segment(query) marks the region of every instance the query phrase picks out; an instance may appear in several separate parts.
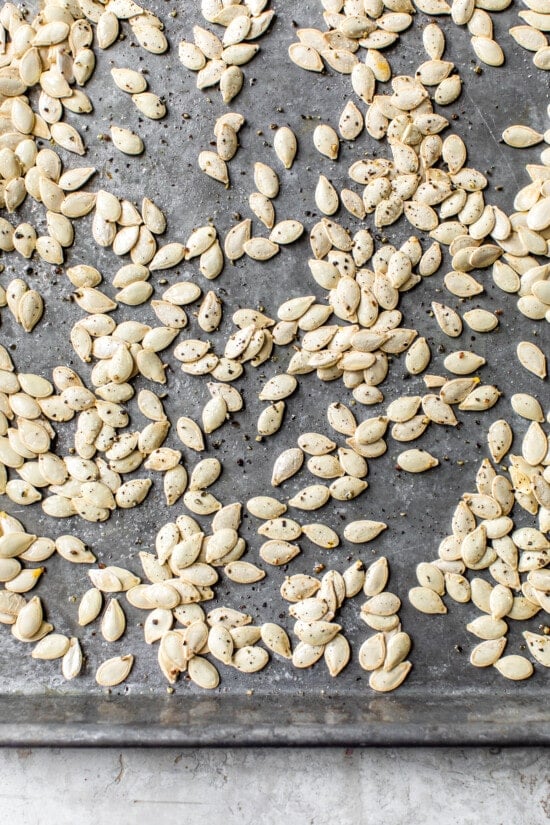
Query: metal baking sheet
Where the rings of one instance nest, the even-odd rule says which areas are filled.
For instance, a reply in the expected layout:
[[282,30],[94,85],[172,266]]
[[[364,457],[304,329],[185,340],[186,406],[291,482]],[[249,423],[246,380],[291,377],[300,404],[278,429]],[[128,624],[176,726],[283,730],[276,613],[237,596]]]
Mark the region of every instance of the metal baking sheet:
[[[513,392],[530,391],[548,407],[548,386],[521,369],[514,352],[519,339],[533,340],[548,350],[548,324],[525,320],[515,309],[516,298],[497,290],[487,270],[476,273],[485,286],[484,294],[463,304],[444,290],[442,270],[402,297],[403,322],[428,338],[434,356],[429,371],[440,372],[446,349],[470,347],[488,359],[481,380],[499,385],[504,397],[487,414],[460,413],[461,426],[451,429],[432,425],[417,444],[440,457],[440,468],[415,478],[395,471],[397,445],[391,441],[384,457],[369,462],[369,490],[351,504],[334,503],[300,521],[321,520],[343,530],[346,520],[362,517],[386,520],[390,529],[363,549],[342,543],[336,551],[321,550],[303,539],[301,555],[286,569],[273,568],[259,585],[242,588],[222,579],[215,602],[247,610],[257,622],[272,620],[292,629],[279,588],[286,573],[312,572],[318,562],[342,570],[358,555],[366,563],[385,553],[391,565],[390,588],[402,597],[401,620],[413,639],[411,676],[394,695],[375,695],[355,659],[359,645],[372,632],[358,619],[362,595],[346,603],[339,617],[354,650],[353,661],[335,681],[322,663],[303,673],[275,657],[263,672],[247,677],[221,665],[221,687],[207,695],[183,677],[170,696],[156,663],[156,651],[143,644],[143,614],[127,605],[128,631],[118,643],[107,645],[95,624],[78,630],[87,659],[83,674],[72,683],[62,680],[58,663],[38,663],[3,627],[0,642],[0,744],[82,745],[135,744],[150,745],[536,743],[550,742],[549,680],[540,667],[527,683],[509,683],[492,670],[475,670],[467,662],[473,642],[464,625],[476,614],[475,606],[450,603],[447,617],[427,617],[411,609],[406,597],[418,562],[436,557],[438,543],[449,531],[452,512],[463,491],[472,490],[491,421],[510,414],[509,399]],[[281,193],[275,203],[277,217],[302,219],[309,229],[317,219],[312,190],[321,171],[340,189],[348,184],[347,167],[362,155],[385,155],[389,149],[363,133],[353,144],[342,143],[339,163],[333,163],[314,152],[311,133],[320,121],[335,125],[346,100],[352,96],[349,76],[304,73],[286,58],[297,26],[322,26],[321,5],[315,1],[273,4],[278,15],[256,58],[244,68],[246,85],[230,107],[247,118],[240,135],[241,148],[230,164],[232,187],[227,191],[197,171],[196,156],[212,142],[214,119],[227,110],[217,90],[197,91],[194,76],[178,63],[177,43],[202,21],[198,3],[152,3],[148,6],[164,18],[172,49],[161,57],[140,50],[125,25],[126,38],[98,56],[97,68],[86,89],[94,103],[93,115],[67,118],[83,130],[90,162],[100,171],[90,184],[138,201],[147,194],[166,210],[169,222],[167,240],[185,240],[192,228],[213,220],[221,236],[248,210],[254,160],[271,161],[281,174]],[[507,52],[504,68],[478,67],[467,32],[445,17],[436,19],[448,38],[445,58],[456,63],[465,85],[461,98],[443,111],[469,148],[468,164],[489,175],[487,200],[511,211],[514,193],[528,181],[523,165],[538,161],[540,146],[519,152],[504,145],[499,135],[511,123],[526,123],[542,132],[547,128],[548,74],[534,69],[530,54],[514,45],[507,28],[518,23],[516,6],[493,16],[496,38]],[[289,349],[277,349],[276,358],[255,371],[249,367],[235,386],[245,391],[246,409],[208,439],[209,453],[222,459],[225,471],[213,491],[225,503],[269,491],[273,458],[304,430],[328,431],[326,408],[331,401],[352,399],[341,383],[323,384],[313,375],[300,377],[299,391],[289,400],[284,426],[277,435],[260,444],[255,439],[255,423],[262,405],[256,396],[264,380],[289,363]],[[239,306],[263,306],[272,317],[284,298],[311,293],[324,296],[308,274],[308,234],[264,265],[243,258],[209,283],[193,263],[151,276],[156,292],[184,275],[217,292],[224,302],[224,323],[211,339],[218,352],[232,329],[231,312]],[[32,335],[23,335],[4,309],[0,339],[11,348],[17,370],[49,373],[54,366],[67,362],[86,380],[91,370],[77,360],[67,342],[71,326],[83,313],[70,301],[71,285],[63,272],[39,262],[3,255],[2,285],[21,275],[46,295],[46,314]],[[102,562],[125,565],[140,573],[138,551],[152,548],[158,527],[182,513],[182,506],[166,507],[158,475],[145,504],[133,511],[118,511],[102,526],[73,519],[61,522],[45,517],[38,504],[22,509],[2,500],[2,505],[39,536],[74,532],[88,542]],[[75,633],[76,602],[88,585],[84,569],[52,556],[38,590],[58,632]],[[427,311],[435,298],[461,309],[479,306],[501,311],[499,330],[486,337],[466,330],[460,339],[446,340]],[[128,97],[114,87],[109,72],[113,65],[145,69],[151,90],[165,96],[170,115],[158,123],[141,118]],[[171,367],[165,403],[172,420],[183,414],[197,418],[208,396],[204,380],[183,376],[171,354],[166,355]],[[93,261],[104,274],[107,293],[119,261],[91,241],[89,218],[81,219],[66,264]],[[421,30],[432,19],[417,13],[414,26],[386,53],[395,73],[413,73],[422,59]],[[137,658],[129,681],[107,695],[93,680],[98,661],[121,652],[134,652]],[[101,138],[112,122],[140,131],[147,147],[143,157],[128,159]],[[272,149],[273,127],[289,124],[299,138],[299,156],[291,171],[282,171]],[[423,394],[422,377],[406,377],[401,359],[396,359],[382,388],[387,402],[403,392]],[[247,560],[258,560],[257,521],[245,515],[241,533],[249,541]],[[413,233],[403,220],[374,236],[397,244]],[[519,627],[513,621],[507,651],[518,651],[523,629],[537,630],[539,616]],[[139,317],[152,324],[155,317],[147,304],[138,311],[120,306],[115,318]],[[278,491],[286,498],[310,481],[304,471]],[[69,447],[73,425],[58,428],[60,449]],[[42,227],[42,213],[26,204],[22,214]],[[133,402],[129,402],[133,427],[145,425]],[[361,223],[340,212],[341,221],[354,231]],[[357,408],[358,416],[367,417],[379,408]],[[201,333],[193,319],[183,335]],[[526,423],[512,419],[519,438]],[[186,465],[192,466],[197,456],[185,454]],[[67,154],[66,167],[80,163]],[[178,447],[174,431],[166,443]]]

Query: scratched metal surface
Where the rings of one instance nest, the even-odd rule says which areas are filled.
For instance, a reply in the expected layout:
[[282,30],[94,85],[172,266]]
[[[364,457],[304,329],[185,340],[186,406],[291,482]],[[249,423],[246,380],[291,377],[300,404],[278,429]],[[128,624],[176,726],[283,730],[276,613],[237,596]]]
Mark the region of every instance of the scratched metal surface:
[[[207,695],[183,678],[170,697],[156,663],[156,652],[142,641],[143,614],[124,604],[129,628],[121,640],[108,646],[94,624],[78,631],[87,658],[83,674],[72,683],[63,681],[58,663],[36,663],[4,627],[0,637],[0,743],[179,744],[453,742],[538,742],[548,740],[548,676],[539,669],[527,683],[504,682],[496,672],[471,668],[466,660],[474,642],[464,626],[476,613],[475,606],[450,604],[449,616],[428,617],[411,610],[406,598],[418,562],[435,558],[440,539],[449,532],[452,511],[463,491],[472,490],[490,422],[511,413],[507,402],[512,392],[529,391],[548,405],[548,386],[522,371],[513,353],[519,339],[535,340],[548,349],[548,327],[520,317],[513,298],[495,289],[488,271],[476,273],[485,286],[484,294],[464,304],[443,289],[445,268],[402,297],[403,322],[426,336],[434,353],[429,372],[440,372],[446,349],[470,347],[488,359],[481,380],[499,385],[504,397],[488,414],[459,413],[462,425],[452,430],[433,425],[417,443],[442,459],[439,469],[416,478],[395,472],[398,445],[390,440],[385,456],[369,462],[369,490],[353,503],[334,503],[311,515],[297,513],[299,521],[323,521],[343,530],[346,520],[363,517],[385,520],[390,529],[363,549],[345,544],[330,552],[301,540],[302,554],[286,569],[271,569],[261,584],[243,588],[221,579],[214,602],[247,610],[256,622],[275,620],[292,630],[278,589],[286,573],[311,572],[318,562],[342,570],[359,555],[366,563],[385,553],[391,565],[390,589],[402,597],[401,623],[413,637],[412,674],[395,696],[374,695],[355,658],[359,645],[371,632],[359,619],[360,596],[346,603],[338,617],[354,650],[353,661],[335,681],[321,663],[304,673],[275,658],[263,672],[247,677],[221,665],[221,687]],[[197,171],[196,155],[212,141],[214,119],[226,110],[217,91],[198,92],[194,75],[178,64],[177,44],[201,20],[197,5],[186,0],[171,19],[169,4],[150,3],[166,22],[172,49],[162,57],[146,54],[128,37],[100,55],[94,77],[86,88],[96,108],[92,116],[71,119],[82,129],[88,148],[87,161],[100,171],[91,184],[137,201],[146,193],[166,211],[170,225],[166,240],[184,240],[192,228],[213,219],[222,237],[235,221],[235,212],[247,216],[253,161],[262,159],[281,171],[281,193],[275,203],[278,219],[294,216],[310,227],[317,219],[312,190],[321,171],[339,188],[348,185],[347,167],[364,154],[386,154],[388,148],[363,133],[355,143],[343,143],[338,164],[315,154],[311,137],[319,118],[334,125],[351,91],[349,77],[304,73],[287,60],[287,47],[295,39],[294,26],[322,25],[318,2],[276,5],[279,14],[257,57],[245,67],[245,87],[230,107],[246,116],[239,152],[230,164],[232,187],[227,191]],[[500,142],[502,129],[514,121],[545,131],[549,76],[533,68],[530,54],[516,47],[506,30],[517,21],[517,7],[493,16],[496,36],[506,50],[507,66],[475,73],[468,33],[444,18],[437,19],[447,36],[445,58],[455,61],[465,84],[461,99],[443,111],[469,148],[469,164],[489,175],[487,200],[511,211],[514,192],[527,181],[524,163],[538,161],[538,148],[516,152]],[[264,380],[287,365],[291,352],[279,348],[276,359],[256,371],[249,367],[235,385],[245,393],[246,409],[209,438],[209,454],[220,457],[225,471],[212,490],[225,503],[269,491],[272,459],[304,430],[327,431],[326,408],[331,401],[352,399],[341,383],[321,384],[314,375],[300,377],[299,391],[289,400],[283,430],[263,444],[255,442],[255,422],[262,406],[256,396]],[[158,295],[162,276],[171,282],[186,276],[217,292],[225,303],[224,322],[212,339],[218,352],[232,329],[231,313],[238,306],[262,306],[273,317],[282,299],[311,292],[324,297],[307,272],[308,242],[305,237],[264,265],[243,258],[210,284],[193,263],[151,276]],[[4,309],[0,340],[11,347],[17,370],[49,373],[56,364],[68,363],[86,380],[90,369],[75,358],[68,344],[69,329],[82,313],[70,300],[69,280],[35,259],[27,266],[14,256],[3,256],[2,284],[21,274],[46,295],[45,317],[31,336],[22,336]],[[23,508],[1,501],[33,533],[54,536],[71,531],[89,543],[101,562],[126,565],[139,573],[138,551],[152,548],[157,529],[183,511],[165,506],[158,474],[146,503],[134,511],[119,511],[101,526],[74,519],[57,522],[43,515],[39,505]],[[86,570],[52,557],[37,590],[58,632],[75,633],[76,602],[87,587]],[[427,311],[435,298],[462,310],[476,306],[502,310],[500,329],[487,337],[466,331],[449,345]],[[150,90],[166,96],[170,116],[159,123],[140,118],[130,99],[114,87],[108,72],[113,65],[147,67]],[[208,396],[205,381],[184,376],[169,352],[170,373],[165,404],[172,420],[183,414],[198,418]],[[67,264],[96,261],[108,293],[115,293],[109,281],[121,262],[93,244],[86,217],[77,224],[77,240],[67,257]],[[423,59],[420,30],[431,19],[418,14],[414,25],[387,54],[395,73],[412,73]],[[108,695],[93,682],[99,661],[126,651],[136,654],[135,667],[128,682]],[[112,122],[136,129],[143,135],[147,150],[141,158],[126,158],[98,138]],[[273,125],[289,124],[299,137],[299,155],[292,170],[282,172],[271,147]],[[395,359],[383,389],[387,403],[403,392],[423,394],[422,377],[404,379],[401,359]],[[258,561],[257,521],[245,515],[241,532],[248,542],[247,560]],[[153,324],[155,317],[147,304],[137,310],[120,306],[115,319],[136,317]],[[402,221],[383,232],[388,241],[398,243],[413,233]],[[510,631],[509,652],[519,650],[521,630],[538,628],[540,617]],[[285,499],[310,481],[304,470],[279,490]],[[60,450],[68,448],[73,427],[58,428]],[[134,427],[144,426],[134,401],[128,405]],[[360,222],[342,213],[342,222],[354,231]],[[193,319],[181,337],[201,334]],[[25,207],[24,213],[38,224],[41,212]],[[360,417],[372,416],[379,408],[355,409]],[[512,420],[520,438],[526,422]],[[166,444],[180,447],[173,431]],[[184,451],[188,468],[197,459]]]

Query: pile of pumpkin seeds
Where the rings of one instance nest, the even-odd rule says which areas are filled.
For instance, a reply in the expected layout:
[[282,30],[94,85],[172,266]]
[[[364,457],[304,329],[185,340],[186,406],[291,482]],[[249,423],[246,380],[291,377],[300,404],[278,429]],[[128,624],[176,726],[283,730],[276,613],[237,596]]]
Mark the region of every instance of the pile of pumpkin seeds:
[[[287,507],[305,513],[367,494],[368,462],[386,453],[388,432],[398,445],[416,441],[432,423],[444,427],[469,426],[454,411],[479,414],[499,403],[500,388],[477,377],[487,359],[471,350],[451,350],[444,360],[444,376],[426,372],[433,356],[426,337],[403,325],[402,296],[432,276],[453,299],[469,300],[485,290],[473,273],[489,269],[499,290],[518,295],[517,310],[531,322],[550,322],[550,254],[550,147],[525,170],[532,181],[517,192],[512,216],[486,200],[487,176],[467,165],[467,146],[433,105],[448,107],[462,95],[461,69],[445,58],[445,33],[434,21],[421,34],[426,56],[413,75],[395,75],[385,54],[415,23],[415,12],[450,16],[456,25],[467,26],[476,58],[492,68],[503,64],[506,52],[494,38],[490,12],[505,10],[509,0],[414,0],[323,0],[311,27],[298,27],[287,57],[305,71],[350,74],[351,90],[336,127],[320,121],[311,137],[320,161],[311,203],[323,217],[310,226],[295,217],[276,218],[274,203],[299,150],[297,135],[286,125],[275,127],[271,154],[249,160],[255,188],[245,204],[261,227],[241,215],[223,238],[211,221],[197,226],[185,240],[162,243],[168,224],[162,207],[145,194],[140,204],[93,185],[95,167],[65,165],[56,148],[82,157],[87,153],[83,134],[64,117],[92,113],[93,101],[82,89],[94,74],[96,54],[130,35],[145,52],[160,55],[177,44],[158,17],[132,0],[49,0],[34,18],[8,1],[0,10],[0,207],[0,250],[59,267],[74,288],[73,301],[84,314],[69,333],[76,358],[92,366],[89,388],[76,370],[60,364],[50,377],[19,371],[6,347],[0,346],[0,489],[18,508],[39,503],[48,518],[105,522],[115,510],[140,506],[160,473],[166,505],[184,510],[158,529],[155,546],[140,552],[141,574],[116,565],[90,567],[74,617],[81,627],[97,621],[104,641],[114,644],[125,635],[128,606],[148,614],[142,625],[145,643],[158,646],[158,667],[172,686],[182,673],[202,689],[218,687],[220,663],[249,675],[263,669],[274,654],[302,670],[323,659],[332,678],[344,671],[353,653],[338,614],[345,601],[366,595],[356,614],[374,631],[356,653],[374,691],[385,692],[399,687],[409,674],[411,639],[399,622],[400,596],[386,589],[390,567],[384,555],[369,564],[359,557],[341,571],[337,570],[340,537],[331,518],[312,522],[287,516]],[[549,437],[544,428],[550,417],[534,395],[515,393],[509,401],[523,439],[520,455],[512,454],[512,426],[502,418],[487,428],[489,453],[475,477],[476,492],[464,494],[435,561],[419,563],[409,601],[424,614],[446,613],[445,594],[460,604],[471,600],[481,612],[467,627],[480,640],[470,657],[476,667],[494,666],[506,678],[520,680],[533,674],[532,660],[519,653],[505,655],[507,619],[527,620],[549,609],[550,516]],[[302,375],[313,373],[325,384],[342,379],[327,406],[328,432],[306,432],[273,459],[271,485],[278,489],[303,470],[315,478],[284,501],[266,490],[246,502],[247,514],[260,521],[257,559],[241,535],[242,501],[223,503],[212,490],[224,467],[211,453],[189,466],[181,449],[165,445],[172,428],[186,451],[209,454],[210,436],[252,401],[232,384],[248,370],[277,363],[259,392],[258,441],[278,433]],[[74,534],[53,538],[28,533],[19,520],[0,513],[0,621],[41,660],[58,659],[65,680],[79,676],[86,658],[78,638],[56,633],[39,595],[26,597],[42,579],[42,563],[56,553],[71,564],[95,565],[96,555]],[[266,0],[202,0],[201,12],[210,29],[197,25],[177,49],[183,67],[196,73],[199,90],[219,86],[223,103],[230,104],[244,86],[243,66],[255,56],[275,17]],[[224,317],[219,290],[204,292],[190,273],[155,296],[150,276],[186,263],[212,282],[243,255],[259,268],[308,230],[312,258],[304,275],[324,296],[293,294],[277,308],[231,307],[234,331],[217,354],[210,339]],[[295,643],[269,607],[259,619],[217,601],[216,588],[222,577],[238,589],[258,584],[284,566],[280,592],[294,621]],[[196,159],[199,170],[228,188],[245,116],[229,110],[212,124],[214,150],[202,148]],[[171,348],[185,375],[207,377],[208,398],[198,422],[186,412],[170,422],[162,400],[171,387],[162,353]],[[534,53],[534,66],[549,70],[548,0],[529,0],[520,25],[509,30],[514,42]],[[457,313],[434,292],[430,316],[446,338],[458,338],[465,327],[484,336],[499,327],[498,315],[483,308]],[[150,90],[146,72],[113,65],[111,79],[145,118],[160,122],[168,112],[165,99]],[[39,328],[45,299],[21,277],[0,288],[0,299],[25,334]],[[117,257],[108,284],[94,262],[73,260],[76,222],[88,214],[95,244]],[[383,148],[370,158],[358,151],[348,170],[349,186],[339,190],[324,171],[339,159],[342,139],[351,147],[364,131]],[[422,377],[428,393],[385,399],[381,386],[401,355],[407,375]],[[322,576],[292,572],[301,537],[336,555]],[[107,658],[96,670],[97,683],[109,689],[127,680],[139,651]],[[437,468],[443,457],[413,446],[396,455],[396,469],[413,475]],[[365,518],[345,523],[343,541],[358,547],[375,541],[388,524]],[[519,363],[539,381],[547,377],[545,347],[523,340],[516,346]],[[113,123],[106,139],[130,158],[148,150],[139,132]],[[505,129],[503,141],[519,149],[550,142],[550,135],[518,123]],[[524,632],[526,650],[539,665],[550,667],[550,627]],[[150,423],[137,431],[127,410],[137,376],[152,384],[137,395],[138,410]],[[47,235],[18,218],[28,196],[44,213]],[[397,248],[386,236],[403,217],[414,233]],[[61,455],[55,439],[74,418],[73,447]],[[159,326],[144,324],[139,307],[150,306]],[[111,314],[121,306],[137,310],[118,324]],[[444,248],[448,248],[452,269],[439,280]],[[202,333],[186,338],[190,313]],[[365,224],[352,234],[346,215]],[[487,571],[492,579],[466,576],[467,571]],[[378,408],[368,418],[358,414],[364,405]],[[525,513],[538,519],[537,527],[522,524]]]
[[[447,613],[447,608],[442,597],[446,594],[454,601],[464,605],[471,601],[481,613],[466,625],[468,632],[481,640],[471,651],[470,662],[477,667],[494,666],[506,679],[524,680],[533,674],[533,665],[525,655],[518,653],[502,655],[507,645],[508,619],[518,621],[531,619],[542,611],[548,613],[550,543],[547,537],[550,527],[550,474],[548,470],[549,437],[543,426],[545,416],[536,397],[520,392],[511,397],[512,412],[521,420],[521,455],[510,453],[514,435],[510,424],[504,419],[496,420],[489,429],[487,439],[490,458],[483,459],[476,476],[476,491],[464,493],[452,516],[452,532],[439,544],[438,557],[435,561],[420,563],[417,568],[418,585],[409,591],[409,598],[415,609],[428,614]],[[544,667],[550,667],[550,627],[543,621],[538,634],[528,630],[523,632],[527,652]],[[525,513],[537,517],[538,526],[518,526]],[[489,579],[477,575],[478,571],[489,573]]]

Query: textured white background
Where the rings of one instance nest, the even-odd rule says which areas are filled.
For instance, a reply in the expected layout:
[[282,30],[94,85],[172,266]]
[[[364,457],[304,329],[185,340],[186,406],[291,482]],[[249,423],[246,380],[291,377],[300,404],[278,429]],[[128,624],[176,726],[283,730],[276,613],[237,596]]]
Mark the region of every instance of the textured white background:
[[0,799],[1,821],[13,825],[93,825],[106,822],[127,825],[275,825],[447,825],[544,825],[550,821],[550,786],[549,751],[537,748],[501,750],[477,749],[445,749],[195,750],[8,750],[0,751],[1,767]]

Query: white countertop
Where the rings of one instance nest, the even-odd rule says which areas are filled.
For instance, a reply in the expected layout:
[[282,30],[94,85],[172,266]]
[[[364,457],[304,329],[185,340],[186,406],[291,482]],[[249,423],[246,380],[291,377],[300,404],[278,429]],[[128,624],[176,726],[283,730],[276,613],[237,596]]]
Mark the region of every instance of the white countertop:
[[136,749],[76,750],[42,749],[0,751],[2,781],[0,791],[3,822],[12,825],[98,825],[105,822],[126,825],[204,825],[357,825],[363,823],[387,825],[546,825],[550,820],[550,775],[548,753],[544,748],[499,750],[479,749],[339,749],[140,750]]

